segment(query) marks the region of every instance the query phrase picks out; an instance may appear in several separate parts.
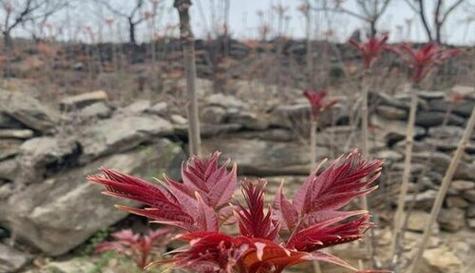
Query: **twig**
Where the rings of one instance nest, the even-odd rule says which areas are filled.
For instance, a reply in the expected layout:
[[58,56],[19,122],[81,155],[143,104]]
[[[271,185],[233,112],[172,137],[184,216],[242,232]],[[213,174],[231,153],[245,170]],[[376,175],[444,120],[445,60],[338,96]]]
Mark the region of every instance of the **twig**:
[[399,242],[400,234],[402,226],[402,222],[405,204],[405,200],[407,195],[411,171],[411,163],[413,146],[415,121],[417,106],[417,95],[415,91],[410,85],[409,91],[411,95],[411,100],[409,118],[407,126],[406,137],[406,144],[404,165],[404,169],[402,178],[402,182],[398,201],[397,210],[394,219],[394,231],[392,243],[391,248],[391,257],[394,257],[396,247]]

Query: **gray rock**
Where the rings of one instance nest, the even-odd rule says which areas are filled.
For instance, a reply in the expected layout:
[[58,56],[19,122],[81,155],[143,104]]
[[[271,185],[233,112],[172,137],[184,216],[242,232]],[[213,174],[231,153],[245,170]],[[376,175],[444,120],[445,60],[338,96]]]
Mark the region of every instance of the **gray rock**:
[[23,128],[23,125],[19,122],[6,114],[0,112],[0,128],[5,129],[19,129]]
[[436,139],[459,139],[462,137],[464,130],[463,128],[456,126],[439,126],[437,127],[431,127],[428,132],[429,133],[427,134]]
[[0,111],[7,114],[20,122],[27,127],[44,133],[53,130],[53,129],[59,120],[59,114],[39,101],[30,96],[21,93],[13,92],[9,92],[4,90],[0,90]]
[[8,246],[0,243],[0,273],[11,273],[16,272],[26,265],[31,259],[31,256]]
[[26,129],[0,129],[0,139],[4,138],[23,139],[28,139],[33,137],[34,133],[32,130]]
[[471,204],[466,210],[466,217],[469,218],[475,218],[475,204]]
[[238,109],[247,109],[248,105],[236,97],[234,96],[226,95],[219,93],[217,94],[213,94],[205,98],[206,102],[204,103],[209,106],[219,106],[224,108],[225,109],[229,109],[233,108]]
[[405,201],[408,207],[414,200],[414,208],[424,210],[429,210],[432,206],[436,197],[437,193],[437,191],[433,190],[427,190],[427,191],[420,193],[416,194],[415,200],[412,193],[407,196]]
[[201,120],[203,123],[216,124],[220,124],[224,122],[226,118],[226,111],[224,108],[217,106],[209,106],[202,109],[201,114]]
[[247,111],[236,111],[236,113],[233,113],[229,114],[227,118],[228,122],[233,123],[241,124],[243,128],[251,130],[264,130],[268,128],[269,126],[269,120],[262,115],[258,115],[258,114]]
[[61,100],[60,104],[60,108],[63,110],[72,111],[70,110],[80,109],[84,107],[98,102],[102,102],[107,101],[108,97],[106,92],[101,90],[97,90],[99,91],[95,91],[81,94],[73,96],[67,97]]
[[475,190],[471,189],[473,190],[468,190],[463,193],[463,197],[471,203],[475,203]]
[[[308,151],[308,147],[299,143],[278,142],[253,139],[245,139],[233,137],[228,138],[214,138],[204,140],[202,144],[204,154],[219,150],[223,152],[224,158],[230,158],[238,163],[240,174],[249,174],[259,176],[284,175],[299,174],[303,175],[308,173],[310,169],[310,160]],[[317,156],[321,158],[329,155],[328,149],[321,147],[317,147]]]
[[263,131],[253,132],[243,132],[239,133],[239,137],[241,138],[252,139],[257,139],[271,141],[284,142],[288,142],[292,141],[296,139],[295,133],[294,133],[289,130],[284,129],[280,129],[276,128],[278,129],[268,129]]
[[447,231],[454,232],[461,230],[465,225],[465,223],[464,210],[463,210],[456,208],[451,208],[449,209],[441,209],[441,210],[438,217],[438,222],[440,226],[440,228]]
[[[420,232],[424,231],[425,228],[429,222],[430,217],[430,213],[423,211],[413,211],[410,215],[408,219],[407,225],[407,229],[411,231]],[[438,230],[438,226],[434,225],[434,229]]]
[[91,261],[84,259],[80,259],[76,258],[71,260],[56,262],[52,262],[46,265],[44,269],[39,273],[47,273],[51,272],[56,273],[87,273],[96,272],[98,266]]
[[172,134],[173,128],[169,122],[157,116],[127,116],[115,115],[111,119],[101,120],[83,129],[79,141],[82,148],[82,152],[80,162],[84,163],[101,156],[113,153],[125,151],[133,148],[142,143],[153,140],[158,136]]
[[430,101],[433,100],[442,99],[445,97],[446,93],[442,91],[427,91],[423,90],[421,91],[417,91],[417,94],[419,98]]
[[475,219],[468,219],[467,222],[467,226],[472,229],[475,229]]
[[34,138],[24,142],[20,147],[20,151],[18,159],[20,171],[21,172],[17,180],[18,183],[27,184],[39,182],[47,175],[57,172],[68,167],[76,165],[80,152],[80,148],[74,139],[65,138],[60,136],[54,137],[42,137]]
[[[94,162],[79,168],[75,168],[51,177],[41,183],[33,184],[26,188],[13,194],[6,202],[0,203],[0,221],[6,227],[14,232],[19,238],[33,245],[49,255],[61,255],[79,245],[96,232],[115,223],[126,216],[125,212],[119,210],[114,207],[118,200],[101,194],[102,187],[86,182],[86,176],[98,173],[98,169],[102,166],[150,179],[154,177],[159,177],[164,171],[175,178],[183,156],[181,148],[167,140],[158,139],[157,144],[122,154],[116,154]],[[127,200],[119,203],[131,205]]]
[[151,102],[148,100],[138,100],[136,101],[122,109],[120,110],[123,112],[127,114],[131,114],[134,115],[143,113],[147,111],[151,108]]
[[14,159],[10,159],[6,160],[0,161],[0,179],[10,181],[14,181],[17,176],[19,172],[19,167],[17,161]]
[[108,118],[111,116],[113,109],[104,102],[96,102],[81,109],[79,113],[79,118],[82,120],[88,120],[94,118],[99,118],[101,119]]
[[466,200],[459,196],[448,196],[445,201],[447,207],[450,208],[461,208],[463,209],[468,207],[469,205],[469,204]]
[[[431,170],[437,172],[444,175],[451,161],[451,157],[449,155],[439,152],[434,152],[431,157],[431,152],[425,151],[427,152],[418,152],[413,154],[413,162],[417,163],[426,164],[426,162],[431,162]],[[467,164],[468,163],[461,161],[454,175],[454,179],[461,180],[475,180],[475,166]]]
[[188,123],[188,119],[180,115],[174,114],[170,116],[170,121],[175,125],[187,125]]
[[[459,116],[467,118],[470,116],[472,110],[475,105],[475,101],[467,100],[466,100],[459,103],[452,108],[452,113]],[[446,113],[451,103],[445,100],[435,100],[428,103],[431,110],[436,111],[442,112]]]
[[450,250],[446,246],[437,248],[425,250],[422,259],[421,268],[420,272],[441,273],[452,273],[461,272],[462,268],[462,261]]
[[396,107],[385,105],[381,105],[376,107],[376,113],[382,117],[391,120],[403,120],[407,119],[408,113],[404,110]]
[[159,115],[163,116],[164,115],[168,112],[168,104],[165,102],[160,102],[158,103],[157,103],[147,110],[145,111],[148,113]]
[[395,162],[400,161],[405,157],[400,153],[396,151],[390,150],[383,150],[377,152],[374,157],[380,159],[387,161]]
[[383,105],[395,107],[401,109],[408,111],[410,107],[410,105],[409,101],[398,100],[398,99],[382,92],[370,92],[368,97],[370,105]]
[[0,161],[9,158],[16,156],[19,152],[20,148],[19,148],[23,141],[22,140],[14,139],[1,139],[0,144]]
[[[416,125],[426,128],[431,127],[438,126],[442,125],[446,114],[444,113],[438,112],[434,112],[425,111],[421,112],[418,112],[416,116]],[[447,124],[450,125],[463,126],[465,122],[465,119],[454,115],[449,115]]]
[[[379,116],[374,115],[370,117],[370,124],[372,125],[375,138],[381,140],[385,141],[388,145],[392,145],[396,143],[405,139],[406,135],[406,131],[407,123],[404,121],[390,120],[383,118]],[[424,129],[418,126],[414,127],[414,137],[417,138],[422,136],[426,133]]]
[[460,180],[456,180],[451,182],[450,187],[451,189],[455,190],[459,193],[463,192],[468,190],[475,189],[475,182],[473,181]]

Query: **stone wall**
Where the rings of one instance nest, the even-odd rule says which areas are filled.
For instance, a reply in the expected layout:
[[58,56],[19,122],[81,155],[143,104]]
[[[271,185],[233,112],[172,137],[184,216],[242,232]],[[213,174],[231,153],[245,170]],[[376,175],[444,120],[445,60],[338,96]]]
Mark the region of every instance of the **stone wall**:
[[[22,93],[0,90],[0,241],[13,234],[21,243],[50,256],[62,255],[75,248],[100,229],[114,224],[127,215],[112,207],[116,200],[100,195],[100,188],[85,182],[85,177],[96,172],[102,165],[149,179],[160,176],[163,171],[176,177],[181,161],[185,158],[182,146],[186,148],[186,120],[183,115],[183,109],[172,109],[167,102],[152,103],[146,100],[139,100],[125,107],[112,107],[105,92],[101,91],[66,98],[58,105],[47,106]],[[241,176],[270,177],[270,191],[275,191],[282,177],[286,178],[288,188],[292,192],[295,179],[299,181],[310,171],[308,149],[304,140],[308,133],[306,124],[309,111],[306,101],[300,99],[274,102],[259,111],[241,97],[211,93],[208,88],[202,93],[201,109],[203,148],[206,153],[218,150],[238,163]],[[408,229],[420,232],[438,188],[475,102],[475,93],[467,92],[465,100],[452,106],[445,93],[420,91],[415,133],[414,158],[412,166],[412,178],[408,203],[414,202],[415,211],[409,222]],[[372,198],[373,207],[383,210],[391,208],[395,203],[402,170],[405,128],[410,98],[406,95],[391,97],[381,93],[370,93],[371,110],[370,131],[371,154],[386,161],[380,189]],[[471,142],[456,173],[438,223],[442,230],[453,232],[475,227],[475,145]],[[343,97],[336,107],[323,115],[317,143],[318,158],[332,157],[358,146],[359,138],[353,103]],[[24,253],[15,255],[20,258],[4,269],[0,266],[0,272],[15,272],[29,262],[32,256]],[[0,263],[11,258],[7,254],[19,252],[0,243]]]

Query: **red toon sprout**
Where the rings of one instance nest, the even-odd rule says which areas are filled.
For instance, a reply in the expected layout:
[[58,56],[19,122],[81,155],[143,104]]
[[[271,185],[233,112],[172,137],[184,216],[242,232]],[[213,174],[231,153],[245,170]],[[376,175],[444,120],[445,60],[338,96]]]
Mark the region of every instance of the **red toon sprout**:
[[404,55],[407,62],[412,69],[412,80],[414,83],[418,83],[424,79],[429,73],[432,68],[438,65],[442,64],[442,62],[448,59],[458,55],[462,52],[457,49],[445,49],[441,47],[435,43],[428,43],[417,50],[413,49],[410,45],[406,44],[402,44],[400,55]]
[[[264,199],[266,180],[245,180],[241,182],[244,204],[231,200],[236,181],[236,165],[229,171],[218,163],[219,153],[215,153],[205,159],[193,157],[183,165],[182,174],[183,184],[167,179],[160,185],[103,168],[103,175],[90,177],[90,181],[101,184],[105,187],[107,194],[142,202],[147,206],[143,209],[127,208],[130,212],[145,216],[160,223],[178,227],[182,230],[177,239],[186,242],[185,246],[168,253],[169,258],[157,261],[152,264],[170,264],[196,273],[263,273],[272,272],[279,273],[290,266],[310,261],[318,261],[331,263],[355,272],[378,272],[376,271],[360,271],[345,261],[324,251],[327,247],[360,239],[366,230],[371,227],[369,212],[360,210],[346,211],[341,209],[354,199],[367,194],[376,188],[375,181],[380,175],[383,163],[378,160],[365,160],[359,152],[355,150],[338,158],[318,175],[316,169],[306,180],[291,200],[286,197],[281,186],[272,204],[266,206]],[[221,229],[223,215],[234,218],[232,222],[239,226],[239,235],[227,235]]]
[[113,233],[112,237],[116,240],[103,242],[96,246],[96,252],[99,253],[110,251],[114,251],[129,257],[134,261],[138,268],[143,269],[153,261],[152,253],[155,248],[160,245],[164,245],[168,241],[171,230],[167,227],[162,229],[148,232],[148,234],[144,235],[134,233],[129,229],[124,230]]
[[313,118],[318,118],[319,115],[323,112],[330,108],[339,101],[336,100],[338,99],[333,98],[331,99],[327,99],[327,92],[322,90],[318,91],[311,90],[307,90],[303,92],[303,94],[308,100],[310,104]]
[[359,50],[362,56],[364,64],[365,69],[369,69],[382,52],[383,51],[389,49],[389,47],[386,43],[388,39],[388,34],[384,34],[380,37],[373,37],[369,38],[366,42],[360,43],[352,39],[348,42],[352,45]]

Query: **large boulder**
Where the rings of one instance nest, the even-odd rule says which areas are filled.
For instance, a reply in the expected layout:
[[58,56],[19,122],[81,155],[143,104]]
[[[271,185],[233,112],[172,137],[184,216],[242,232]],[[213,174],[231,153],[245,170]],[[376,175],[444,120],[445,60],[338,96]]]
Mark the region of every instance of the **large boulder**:
[[102,120],[83,129],[79,141],[82,148],[82,154],[80,160],[81,164],[105,155],[129,150],[140,144],[146,142],[151,141],[157,137],[171,134],[173,130],[171,123],[164,119],[157,116],[148,115],[138,116],[129,116],[115,115],[110,119]]
[[27,127],[43,133],[51,131],[59,121],[59,114],[51,108],[49,108],[45,105],[32,97],[18,92],[9,92],[4,90],[0,90],[0,112],[5,114],[20,122]]
[[[97,173],[101,166],[110,168],[149,179],[153,177],[159,177],[164,171],[176,177],[180,163],[183,158],[182,149],[177,145],[165,139],[158,139],[156,144],[145,147],[126,153],[113,155],[93,162],[87,165],[69,170],[51,177],[41,183],[36,183],[11,195],[7,200],[0,204],[0,224],[13,231],[19,239],[26,241],[49,255],[59,255],[67,252],[80,244],[96,232],[115,223],[126,216],[125,212],[115,209],[114,205],[118,200],[101,194],[101,187],[86,182],[86,176]],[[124,201],[123,203],[131,205]]]

